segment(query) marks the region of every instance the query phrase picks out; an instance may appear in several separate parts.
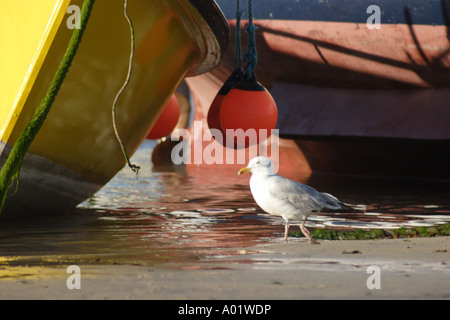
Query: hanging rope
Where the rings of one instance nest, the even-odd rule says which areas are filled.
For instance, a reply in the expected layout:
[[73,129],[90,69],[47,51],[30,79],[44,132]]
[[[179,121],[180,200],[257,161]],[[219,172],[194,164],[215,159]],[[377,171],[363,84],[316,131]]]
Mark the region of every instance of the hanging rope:
[[247,53],[244,55],[244,59],[247,63],[246,70],[246,79],[249,81],[255,79],[254,71],[256,67],[257,63],[257,53],[256,44],[255,31],[257,28],[253,23],[253,0],[248,0],[248,9],[249,23],[246,29],[249,36],[248,49]]
[[237,0],[236,21],[236,49],[235,60],[236,58],[235,65],[235,69],[237,70],[242,68],[242,59],[241,38],[241,19],[242,13],[240,10],[240,0]]
[[36,111],[34,116],[30,122],[25,128],[13,147],[11,152],[1,170],[0,175],[0,213],[2,209],[6,198],[8,189],[13,185],[15,179],[19,177],[22,163],[25,156],[30,146],[43,124],[53,104],[75,56],[88,22],[95,0],[85,0],[81,9],[80,28],[74,30],[71,38],[63,58],[47,91]]
[[124,5],[124,15],[128,23],[130,28],[131,42],[131,49],[130,54],[128,71],[126,79],[122,87],[121,87],[114,100],[112,110],[112,114],[113,126],[114,132],[119,143],[123,154],[128,165],[132,171],[136,173],[136,178],[138,177],[138,173],[140,169],[140,167],[131,163],[121,138],[118,131],[116,121],[116,113],[117,103],[121,95],[129,84],[131,78],[133,61],[135,48],[135,38],[134,27],[132,22],[128,15],[127,8],[128,10],[128,0],[125,0]]

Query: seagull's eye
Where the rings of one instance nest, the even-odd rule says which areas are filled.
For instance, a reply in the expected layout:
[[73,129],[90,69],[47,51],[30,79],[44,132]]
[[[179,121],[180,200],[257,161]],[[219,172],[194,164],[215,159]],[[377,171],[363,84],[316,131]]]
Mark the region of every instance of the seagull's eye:
[[259,165],[260,163],[260,161],[257,161],[256,164]]

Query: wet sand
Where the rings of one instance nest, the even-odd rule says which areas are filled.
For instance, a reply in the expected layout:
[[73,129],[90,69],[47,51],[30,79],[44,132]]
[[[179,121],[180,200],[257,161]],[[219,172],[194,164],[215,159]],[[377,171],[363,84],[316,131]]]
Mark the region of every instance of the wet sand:
[[[313,246],[303,239],[291,238],[288,244],[282,242],[243,248],[228,248],[222,256],[207,257],[187,263],[171,263],[154,266],[132,265],[81,265],[81,289],[68,290],[66,281],[70,274],[66,273],[66,267],[37,266],[33,267],[0,267],[0,299],[206,299],[224,299],[228,300],[247,299],[450,299],[450,237],[404,239],[323,241]],[[380,271],[380,289],[368,289],[367,284],[368,278],[376,274],[367,273],[367,267],[377,265]]]

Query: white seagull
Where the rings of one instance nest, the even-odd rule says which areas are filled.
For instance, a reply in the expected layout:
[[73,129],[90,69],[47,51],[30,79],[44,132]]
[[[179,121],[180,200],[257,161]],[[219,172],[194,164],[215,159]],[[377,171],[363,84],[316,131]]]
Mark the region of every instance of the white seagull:
[[252,173],[250,181],[250,189],[254,199],[259,206],[269,214],[281,216],[285,221],[285,232],[284,239],[287,243],[289,224],[293,221],[297,221],[302,220],[300,229],[307,239],[311,241],[310,233],[304,224],[310,214],[328,210],[340,211],[349,210],[345,212],[356,212],[353,208],[348,205],[341,202],[335,197],[327,193],[320,192],[306,185],[275,174],[271,160],[267,157],[259,156],[250,160],[247,166],[238,171],[238,175],[248,172]]

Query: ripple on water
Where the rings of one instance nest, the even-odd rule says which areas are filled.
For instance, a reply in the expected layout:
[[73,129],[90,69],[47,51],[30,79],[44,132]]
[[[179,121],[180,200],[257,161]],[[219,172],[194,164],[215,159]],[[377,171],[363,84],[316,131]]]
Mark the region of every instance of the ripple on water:
[[[155,171],[149,162],[153,144],[146,141],[131,160],[141,166],[138,182],[133,172],[126,167],[92,198],[81,204],[77,210],[66,215],[36,220],[31,223],[20,221],[0,224],[0,264],[65,264],[69,262],[80,263],[127,263],[151,265],[165,263],[185,264],[223,254],[229,255],[229,249],[250,247],[256,244],[281,241],[284,230],[282,218],[266,215],[255,203],[249,191],[248,180],[238,176],[235,172],[198,167],[174,171]],[[332,193],[345,202],[365,204],[368,208],[365,213],[318,214],[310,217],[306,225],[313,228],[378,229],[437,225],[450,222],[450,201],[448,184],[436,186],[399,183],[391,180],[328,176],[323,175],[303,181],[319,190]]]

